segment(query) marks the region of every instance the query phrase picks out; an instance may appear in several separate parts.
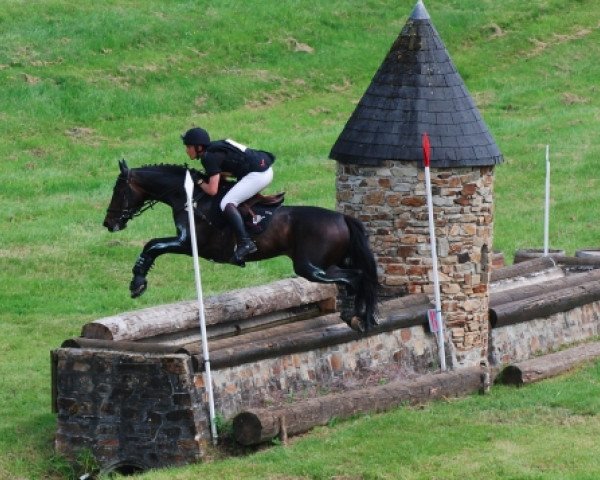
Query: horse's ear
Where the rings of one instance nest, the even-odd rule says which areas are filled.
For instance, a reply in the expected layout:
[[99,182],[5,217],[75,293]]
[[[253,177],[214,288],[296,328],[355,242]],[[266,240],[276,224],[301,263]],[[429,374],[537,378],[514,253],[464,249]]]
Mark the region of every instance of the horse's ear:
[[121,172],[121,173],[126,174],[128,170],[128,167],[125,160],[123,159],[119,161],[119,165]]

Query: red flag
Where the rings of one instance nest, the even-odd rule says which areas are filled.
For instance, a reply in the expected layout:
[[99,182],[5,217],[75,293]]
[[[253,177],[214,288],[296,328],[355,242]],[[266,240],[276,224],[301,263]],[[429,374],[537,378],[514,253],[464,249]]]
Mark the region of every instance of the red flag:
[[429,138],[427,133],[426,132],[422,134],[422,143],[424,162],[424,166],[429,168],[430,164],[430,143]]

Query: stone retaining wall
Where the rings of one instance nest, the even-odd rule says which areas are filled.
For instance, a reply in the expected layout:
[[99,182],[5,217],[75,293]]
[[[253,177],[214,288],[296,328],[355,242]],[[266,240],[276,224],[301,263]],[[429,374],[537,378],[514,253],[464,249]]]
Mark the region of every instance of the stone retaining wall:
[[[74,459],[78,451],[85,448],[90,450],[101,465],[132,465],[143,469],[190,463],[205,458],[210,442],[208,408],[203,375],[193,371],[191,357],[186,355],[138,353],[103,350],[61,348],[53,352],[53,387],[55,391],[58,426],[55,443],[57,453]],[[435,337],[422,324],[334,346],[272,358],[228,368],[212,370],[216,412],[224,420],[230,419],[244,409],[282,404],[305,398],[416,377],[437,370],[438,361]],[[600,331],[600,300],[590,304],[544,318],[494,329],[490,335],[490,364],[497,365],[521,361],[598,335]],[[450,358],[455,353],[449,344],[446,352]]]
[[568,311],[554,314],[548,317],[492,329],[490,337],[488,358],[491,365],[500,365],[518,362],[529,359],[537,355],[546,354],[557,350],[564,346],[587,340],[600,334],[600,300]]
[[[436,339],[434,335],[425,331],[422,325],[379,334],[347,343],[245,364],[212,372],[216,405],[225,418],[232,417],[242,409],[262,407],[326,393],[361,387],[374,383],[385,382],[399,378],[434,371],[439,368]],[[196,386],[203,389],[204,383],[202,375],[196,375]]]
[[57,349],[52,354],[55,374],[52,387],[56,389],[57,432],[55,438],[55,450],[69,458],[76,458],[77,452],[88,448],[102,467],[118,464],[144,469],[169,465],[183,465],[200,459],[204,454],[203,443],[199,442],[198,431],[203,422],[205,404],[199,392],[194,388],[191,361],[187,355],[163,355],[81,349]]

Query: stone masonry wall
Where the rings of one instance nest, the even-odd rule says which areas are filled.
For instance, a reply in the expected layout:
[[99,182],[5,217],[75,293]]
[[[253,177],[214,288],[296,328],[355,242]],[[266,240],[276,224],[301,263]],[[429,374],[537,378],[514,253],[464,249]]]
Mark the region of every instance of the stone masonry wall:
[[[203,375],[192,371],[191,359],[184,355],[163,355],[87,349],[62,348],[53,351],[53,386],[58,425],[55,441],[56,452],[73,459],[81,449],[89,449],[103,468],[116,464],[129,465],[144,469],[195,462],[206,456],[210,439],[207,398]],[[413,377],[436,370],[438,361],[435,336],[420,325],[364,338],[344,344],[249,363],[212,371],[216,413],[227,421],[244,409],[291,402],[328,393],[359,388]],[[518,362],[600,334],[600,302],[594,302],[568,311],[514,325],[493,329],[490,333],[490,364],[495,365]]]
[[169,465],[183,465],[199,459],[203,454],[203,442],[196,436],[205,409],[202,400],[194,387],[191,361],[187,355],[159,355],[83,349],[59,349],[52,352],[56,372],[54,382],[56,393],[57,429],[55,440],[55,451],[73,460],[82,449],[89,449],[103,469],[119,463],[141,469],[145,469]]
[[[439,368],[437,346],[435,336],[420,325],[368,337],[343,344],[272,358],[212,371],[216,410],[226,419],[231,418],[244,409],[291,402],[296,399],[309,398],[319,395],[377,384],[430,372]],[[204,376],[198,373],[195,378],[197,388],[204,393]]]
[[600,334],[600,302],[594,302],[565,312],[560,312],[545,318],[535,319],[525,322],[492,329],[491,333],[489,353],[489,361],[491,365],[498,365],[521,362],[535,356],[554,352],[565,346],[588,340]]
[[[468,366],[477,365],[486,355],[488,332],[488,291],[490,264],[488,253],[492,251],[493,221],[493,167],[471,167],[469,168],[431,169],[431,174],[442,304],[442,310],[459,365]],[[419,168],[416,162],[397,162],[387,161],[379,167],[338,164],[337,185],[337,210],[360,219],[366,225],[377,261],[384,294],[395,295],[402,293],[428,293],[433,299],[433,280],[431,276],[431,253],[429,237],[427,203],[423,168]]]

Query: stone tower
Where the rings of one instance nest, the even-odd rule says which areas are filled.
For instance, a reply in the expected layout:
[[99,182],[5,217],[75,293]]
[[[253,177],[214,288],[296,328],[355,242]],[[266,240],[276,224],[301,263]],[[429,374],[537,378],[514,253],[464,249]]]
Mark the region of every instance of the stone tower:
[[377,260],[383,296],[424,292],[433,296],[432,268],[421,138],[426,131],[431,140],[431,172],[442,306],[455,366],[477,364],[486,357],[488,329],[488,287],[493,235],[493,182],[494,166],[502,162],[502,156],[435,28],[423,3],[419,1],[331,150],[330,158],[338,161],[337,180],[337,204],[340,211],[358,218],[366,224]]

